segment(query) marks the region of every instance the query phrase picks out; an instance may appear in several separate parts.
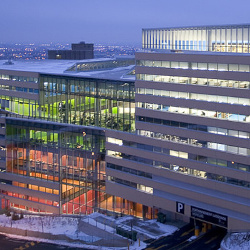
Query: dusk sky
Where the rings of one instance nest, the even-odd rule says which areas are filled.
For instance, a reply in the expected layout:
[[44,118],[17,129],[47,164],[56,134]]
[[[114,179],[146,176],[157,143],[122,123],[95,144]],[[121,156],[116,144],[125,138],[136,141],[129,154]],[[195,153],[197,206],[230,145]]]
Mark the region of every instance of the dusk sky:
[[250,0],[184,0],[168,1],[170,0],[65,0],[0,0],[0,43],[4,43],[8,42],[13,43],[23,42],[27,43],[38,42],[76,42],[83,41],[95,43],[124,44],[141,43],[141,28],[188,26],[222,24],[237,24],[250,23]]

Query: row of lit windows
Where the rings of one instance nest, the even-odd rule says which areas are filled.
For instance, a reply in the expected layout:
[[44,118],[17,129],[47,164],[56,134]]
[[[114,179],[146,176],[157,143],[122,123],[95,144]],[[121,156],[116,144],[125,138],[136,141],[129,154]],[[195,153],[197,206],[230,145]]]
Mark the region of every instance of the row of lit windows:
[[171,40],[160,41],[159,40],[157,45],[157,39],[155,38],[156,42],[152,41],[153,37],[154,36],[148,37],[149,38],[143,37],[149,41],[144,42],[143,44],[143,48],[154,49],[158,50],[159,49],[177,50],[177,52],[181,52],[181,50],[212,51],[218,52],[249,53],[250,49],[249,48],[249,43],[240,41],[236,44],[236,42],[232,42],[230,41],[226,44],[223,42],[217,42],[215,41],[210,44],[209,44],[204,40],[197,40],[199,41],[191,40],[175,40],[173,44]]
[[[83,97],[69,95],[66,105],[65,96],[59,94],[54,97],[50,98],[50,103],[43,106],[39,105],[37,101],[28,99],[5,96],[0,96],[0,107],[17,114],[32,117],[39,117],[43,119],[66,123],[82,125],[92,125],[128,131],[134,129],[134,114],[135,104],[134,102],[105,99],[101,99],[83,96]],[[46,103],[48,102],[48,98],[44,97],[39,101]]]
[[247,155],[245,156],[250,155],[250,149],[246,148],[231,146],[224,144],[217,143],[206,141],[201,141],[201,140],[184,137],[182,137],[174,135],[170,135],[157,132],[153,132],[144,130],[140,130],[139,133],[144,136],[151,137],[162,140],[166,140],[184,144],[187,144],[195,146],[201,147],[218,150],[236,154]]
[[96,95],[104,97],[112,97],[114,96],[118,98],[134,98],[134,82],[112,81],[90,80],[77,80],[65,78],[57,78],[45,77],[41,79],[41,89],[49,92],[60,93],[74,93],[82,95],[92,95],[96,96]]
[[[131,155],[129,155],[118,152],[108,150],[108,155],[119,158],[128,159],[126,160],[136,161],[144,164],[151,165],[155,167],[163,168],[166,169],[176,171],[178,170],[179,173],[184,173],[186,172],[182,170],[183,167],[176,165],[158,161],[155,161],[148,159]],[[195,169],[185,168],[189,170],[191,170],[186,174],[207,179],[211,179],[223,182],[230,184],[242,186],[250,188],[250,182],[248,182],[241,180],[233,178],[230,178],[226,176],[223,176],[207,172],[202,171]],[[183,152],[173,151],[173,157],[181,157],[181,155],[179,155],[185,153]],[[201,172],[204,172],[203,176],[201,176]]]
[[151,187],[146,186],[141,184],[139,184],[132,182],[121,179],[115,177],[109,176],[107,176],[108,180],[116,183],[131,187],[143,192],[150,193],[152,194],[153,192],[153,188]]
[[[155,146],[128,141],[117,139],[112,138],[108,138],[109,143],[117,144],[121,146],[122,145],[135,148],[146,150],[148,151],[161,153],[187,159],[187,158],[192,160],[199,161],[218,166],[228,167],[231,168],[250,172],[250,165],[247,165],[235,162],[222,160],[221,159],[211,158],[204,156],[198,155],[194,155],[189,153],[171,150]],[[142,130],[138,130],[140,136],[141,135],[145,136],[146,131]],[[153,136],[157,133],[155,133],[151,132],[150,137],[158,138]],[[115,155],[118,156],[122,156],[119,153]],[[145,164],[148,164],[148,161],[146,161]]]
[[185,114],[190,115],[199,116],[217,119],[222,119],[235,121],[244,122],[249,122],[250,120],[250,116],[249,116],[238,114],[225,113],[216,111],[204,110],[199,109],[195,109],[180,107],[171,106],[156,104],[148,103],[144,103],[138,102],[136,107],[142,108],[155,110],[168,112],[175,113]]
[[134,98],[134,92],[130,91],[129,93],[128,89],[119,88],[119,85],[115,86],[108,85],[107,88],[100,88],[96,89],[95,87],[88,87],[72,85],[67,89],[67,86],[64,84],[58,85],[60,84],[52,83],[48,84],[47,82],[44,82],[44,91],[46,91],[45,95],[49,96],[56,95],[52,93],[59,93],[57,94],[64,93],[74,93],[81,96],[81,95],[90,96],[95,96],[97,95],[101,97],[109,97],[120,98],[125,99]]
[[143,177],[147,178],[152,179],[152,174],[137,170],[121,166],[112,164],[111,163],[107,163],[106,167],[109,168],[113,169],[127,173]]
[[23,183],[17,182],[13,182],[13,185],[16,186],[24,188],[28,188],[29,189],[38,191],[47,193],[54,194],[58,195],[59,194],[59,190],[55,189],[52,189],[40,186],[34,185]]
[[159,82],[165,82],[183,84],[191,84],[205,86],[219,87],[238,88],[245,88],[249,89],[250,85],[249,81],[240,81],[232,80],[216,79],[198,78],[194,77],[176,76],[153,75],[151,75],[153,74],[137,74],[136,76],[137,80],[141,80]]
[[44,199],[31,196],[26,196],[28,195],[18,193],[8,192],[2,190],[2,193],[6,194],[6,195],[18,198],[27,200],[36,202],[48,205],[55,206],[57,207],[59,205],[58,202],[50,200],[48,200]]
[[118,96],[116,91],[114,91],[114,95],[106,98],[96,97],[90,97],[80,93],[73,93],[64,95],[60,93],[56,93],[54,96],[50,97],[48,102],[48,96],[53,92],[46,92],[40,91],[40,101],[45,104],[39,107],[39,109],[36,115],[44,119],[47,119],[59,122],[75,124],[82,125],[89,125],[127,131],[133,130],[134,126],[134,107],[135,105],[134,100],[130,99],[126,101]]
[[229,64],[211,63],[206,63],[188,62],[184,62],[164,61],[157,61],[141,60],[136,61],[137,65],[137,66],[158,67],[168,68],[177,69],[185,69],[200,70],[221,71],[235,71],[246,72],[250,72],[250,65]]
[[1,96],[0,97],[0,102],[1,108],[5,108],[5,109],[14,113],[18,113],[19,115],[30,116],[36,116],[36,111],[37,113],[37,117],[39,116],[38,113],[37,106],[38,108],[38,101],[30,99],[19,98],[17,97],[12,97],[3,95]]
[[[60,139],[60,144],[57,136],[54,140],[52,137],[48,138],[47,137],[47,132],[45,132],[37,131],[36,136],[36,138],[26,138],[26,136],[18,136],[9,138],[9,136],[7,139],[25,143],[29,140],[29,145],[33,148],[40,149],[42,145],[42,147],[63,148],[68,149],[72,149],[77,150],[78,153],[80,149],[81,150],[87,150],[91,151],[93,148],[92,144],[94,139],[89,136],[84,140],[83,136],[79,135],[78,136],[64,135],[60,135],[61,141]],[[102,150],[104,149],[104,140],[100,140],[101,151]],[[40,133],[42,136],[39,138]]]
[[18,76],[8,75],[0,74],[0,79],[5,80],[19,81],[26,82],[38,83],[38,78],[34,77],[30,77]]
[[144,136],[151,137],[158,139],[171,141],[184,144],[187,144],[199,147],[209,148],[218,150],[225,151],[232,153],[238,153],[244,155],[248,155],[247,149],[245,148],[241,148],[230,146],[223,144],[214,143],[185,137],[182,137],[174,135],[162,134],[162,133],[140,130],[139,133]]
[[28,88],[16,87],[14,86],[0,85],[0,89],[7,90],[16,91],[30,93],[35,93],[35,94],[39,93],[38,89]]
[[206,125],[193,124],[181,122],[160,119],[148,117],[138,116],[137,119],[137,121],[147,122],[151,123],[160,124],[168,126],[176,127],[194,130],[197,131],[201,131],[215,134],[232,136],[240,138],[244,138],[249,139],[250,137],[250,133],[248,132],[227,129],[216,127],[204,126]]
[[[48,168],[48,164],[42,164],[42,162],[31,162],[30,167],[27,167],[25,162],[20,160],[16,162],[14,162],[12,158],[7,158],[7,164],[6,171],[9,173],[20,175],[27,176],[27,173],[29,173],[29,176],[34,178],[47,180],[57,182],[59,181],[60,173],[58,170],[58,166],[57,165],[57,170],[52,170]],[[53,168],[55,168],[55,165],[53,165]]]
[[250,99],[248,98],[242,98],[227,96],[213,95],[184,92],[169,91],[153,89],[141,88],[137,88],[137,92],[138,94],[142,94],[158,96],[163,96],[175,98],[189,99],[194,100],[199,100],[211,102],[226,103],[233,104],[246,105],[250,105]]
[[213,28],[205,27],[196,27],[176,29],[172,28],[166,29],[147,29],[143,30],[143,48],[162,49],[194,50],[205,51],[205,50],[214,51],[219,51],[238,52],[249,53],[249,26],[234,27],[230,26],[226,27],[218,27]]

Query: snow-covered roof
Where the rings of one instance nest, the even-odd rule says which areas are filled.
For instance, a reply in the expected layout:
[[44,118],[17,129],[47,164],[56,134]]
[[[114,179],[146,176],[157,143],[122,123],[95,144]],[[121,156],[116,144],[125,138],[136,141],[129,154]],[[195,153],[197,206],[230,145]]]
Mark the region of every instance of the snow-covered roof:
[[123,67],[111,68],[99,70],[83,71],[69,71],[67,70],[77,63],[82,63],[107,62],[111,60],[110,58],[97,58],[99,59],[77,60],[33,60],[13,61],[13,64],[5,64],[7,60],[0,60],[0,70],[8,70],[30,72],[34,72],[42,74],[47,74],[68,76],[81,77],[94,78],[116,80],[122,80],[126,79],[128,81],[135,81],[135,75],[128,75],[128,73],[132,71],[135,65],[131,65]]

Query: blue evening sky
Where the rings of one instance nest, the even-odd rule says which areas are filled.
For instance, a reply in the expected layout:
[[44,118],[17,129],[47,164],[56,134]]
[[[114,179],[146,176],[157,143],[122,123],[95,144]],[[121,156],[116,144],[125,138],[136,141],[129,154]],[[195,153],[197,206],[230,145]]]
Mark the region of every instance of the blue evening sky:
[[141,43],[141,29],[155,27],[167,27],[201,25],[226,24],[237,24],[250,23],[250,0],[147,0],[0,0],[0,43],[10,42],[14,43],[19,42],[76,42],[83,41],[96,43],[125,44]]

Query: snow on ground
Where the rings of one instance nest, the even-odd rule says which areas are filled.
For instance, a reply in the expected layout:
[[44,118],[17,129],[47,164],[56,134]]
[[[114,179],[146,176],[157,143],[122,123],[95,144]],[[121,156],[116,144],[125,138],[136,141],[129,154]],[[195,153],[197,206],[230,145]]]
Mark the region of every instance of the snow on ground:
[[[25,237],[25,240],[30,241],[42,242],[46,243],[55,244],[63,246],[67,246],[71,247],[88,249],[99,250],[114,250],[114,248],[110,247],[97,246],[85,245],[81,243],[71,243],[64,241],[59,241],[43,239],[36,238],[30,237]],[[141,241],[139,247],[139,241],[137,241],[133,243],[135,244],[129,246],[129,248],[131,250],[140,250],[145,249],[147,245],[143,242]],[[23,240],[23,236],[13,235],[5,234],[7,237],[12,238]],[[128,248],[126,247],[122,248],[119,248],[119,250],[127,250]]]
[[[29,241],[42,242],[46,243],[55,244],[63,246],[75,247],[76,248],[93,249],[98,249],[98,247],[97,246],[93,246],[87,245],[80,243],[70,243],[65,241],[53,240],[49,240],[41,238],[27,237],[25,237],[25,240]],[[13,238],[22,240],[24,239],[23,236],[8,234],[3,234],[10,238]],[[109,249],[101,248],[104,250],[108,250]]]
[[50,233],[55,235],[62,234],[70,234],[68,235],[74,234],[77,228],[78,222],[78,218],[62,217],[43,216],[25,215],[23,219],[14,221],[10,219],[12,218],[4,215],[0,215],[0,225],[6,227],[18,228],[19,229],[34,231]]
[[234,233],[230,235],[231,236],[224,238],[226,239],[222,241],[222,246],[224,249],[231,250],[249,250],[250,248],[250,234],[249,232],[247,233]]
[[[5,215],[0,215],[0,226],[16,228],[26,230],[48,233],[55,235],[65,235],[75,240],[75,243],[71,243],[64,241],[52,241],[45,239],[30,238],[30,240],[34,240],[62,245],[72,246],[90,249],[113,249],[113,248],[90,246],[81,244],[76,240],[83,240],[86,242],[94,242],[100,239],[100,238],[86,234],[78,230],[80,220],[85,222],[110,233],[115,234],[116,232],[116,226],[122,227],[130,232],[131,227],[131,223],[133,223],[133,230],[137,232],[140,239],[144,239],[142,236],[154,239],[171,234],[179,228],[159,223],[155,220],[150,220],[146,221],[138,220],[131,216],[127,216],[115,218],[96,213],[93,214],[79,218],[75,218],[64,216],[47,216],[25,215],[23,219],[14,221]],[[144,249],[147,245],[141,240],[139,245],[139,239],[130,246],[131,250]],[[22,236],[13,236],[8,235],[9,237],[22,238]],[[27,237],[25,239],[29,240]]]
[[[85,217],[81,220],[87,223],[97,227],[110,233],[115,233],[116,224],[116,220],[114,218],[106,216],[102,214],[98,213],[93,213],[88,216]],[[102,223],[98,222],[98,219],[96,218],[101,218],[99,217],[103,218]]]

